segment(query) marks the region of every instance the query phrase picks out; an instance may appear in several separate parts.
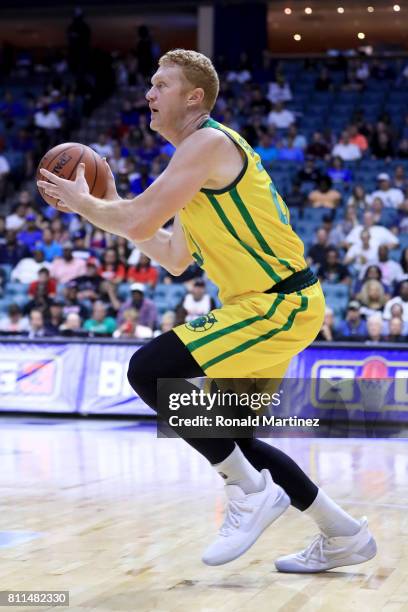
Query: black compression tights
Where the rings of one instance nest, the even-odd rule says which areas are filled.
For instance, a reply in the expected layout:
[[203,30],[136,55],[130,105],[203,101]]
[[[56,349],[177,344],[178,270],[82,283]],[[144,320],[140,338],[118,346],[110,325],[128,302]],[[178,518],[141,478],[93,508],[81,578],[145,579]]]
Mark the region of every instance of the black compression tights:
[[[282,451],[258,439],[243,439],[213,438],[209,439],[199,438],[185,438],[185,441],[206,457],[211,464],[216,464],[224,460],[234,449],[236,443],[241,449],[248,460],[257,470],[268,469],[271,473],[273,480],[283,488],[291,499],[292,505],[302,511],[309,507],[316,497],[318,488],[292,459]],[[131,358],[128,371],[128,377],[129,383],[147,405],[157,411],[157,378],[187,378],[202,377],[206,375],[174,332],[170,331],[156,338],[137,351]],[[186,392],[196,388],[186,381]]]

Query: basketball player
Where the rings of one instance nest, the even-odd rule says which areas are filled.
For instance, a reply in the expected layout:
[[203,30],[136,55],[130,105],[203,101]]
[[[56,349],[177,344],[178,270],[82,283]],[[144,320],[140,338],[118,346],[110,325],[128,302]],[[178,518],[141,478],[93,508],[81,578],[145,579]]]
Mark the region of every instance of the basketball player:
[[[66,181],[43,169],[44,180],[37,183],[47,194],[57,199],[59,210],[77,212],[96,226],[134,241],[144,253],[158,262],[173,275],[181,274],[194,259],[219,288],[222,307],[211,312],[206,319],[207,325],[182,325],[156,338],[135,353],[130,361],[128,376],[131,385],[147,404],[157,411],[157,379],[202,377],[227,378],[282,378],[292,357],[308,346],[316,337],[324,318],[324,299],[319,282],[305,263],[302,242],[291,228],[288,209],[263,166],[260,158],[240,135],[209,117],[219,90],[218,76],[210,60],[199,52],[175,49],[162,56],[146,97],[151,111],[151,127],[177,148],[167,168],[144,193],[131,200],[121,200],[117,194],[112,173],[104,201],[90,196],[83,165],[79,166],[76,181]],[[364,518],[357,521],[318,488],[291,458],[281,451],[257,439],[194,439],[185,440],[206,457],[213,467],[225,480],[228,502],[225,520],[215,541],[204,551],[203,560],[208,565],[224,564],[240,556],[255,542],[265,528],[277,519],[291,504],[315,521],[321,533],[304,551],[279,558],[274,562],[278,570],[288,572],[317,572],[366,561],[376,554],[376,545]],[[161,228],[173,216],[175,220],[172,233]]]

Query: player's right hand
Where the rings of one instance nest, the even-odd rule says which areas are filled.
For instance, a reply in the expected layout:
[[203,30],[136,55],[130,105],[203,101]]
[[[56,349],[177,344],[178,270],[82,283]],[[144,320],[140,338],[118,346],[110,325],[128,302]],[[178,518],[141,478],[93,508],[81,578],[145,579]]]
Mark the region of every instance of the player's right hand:
[[115,179],[111,169],[105,157],[103,159],[107,169],[107,188],[104,197],[100,199],[107,200],[117,200],[121,199],[118,193],[116,188]]

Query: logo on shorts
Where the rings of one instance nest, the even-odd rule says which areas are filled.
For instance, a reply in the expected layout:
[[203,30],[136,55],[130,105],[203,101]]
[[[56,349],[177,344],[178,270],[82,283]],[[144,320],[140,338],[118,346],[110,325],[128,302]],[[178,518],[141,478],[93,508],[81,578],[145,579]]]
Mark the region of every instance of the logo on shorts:
[[203,332],[209,330],[217,321],[214,315],[211,313],[207,315],[202,316],[194,320],[189,322],[185,325],[188,330],[195,332]]

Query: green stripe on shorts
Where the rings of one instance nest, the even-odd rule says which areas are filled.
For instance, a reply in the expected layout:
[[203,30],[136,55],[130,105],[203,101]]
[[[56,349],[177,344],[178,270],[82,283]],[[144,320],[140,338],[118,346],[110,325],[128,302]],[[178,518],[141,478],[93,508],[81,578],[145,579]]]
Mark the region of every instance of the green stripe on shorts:
[[191,352],[211,342],[251,325],[256,322],[272,317],[279,305],[285,298],[284,294],[278,294],[272,305],[265,315],[257,315],[230,325],[224,328],[210,333],[203,337],[186,344],[186,348]]
[[[247,341],[230,350],[223,353],[213,358],[201,365],[202,369],[204,370],[234,355],[241,353],[255,345],[271,338],[280,332],[287,331],[291,328],[297,314],[306,310],[308,305],[308,298],[305,296],[301,296],[301,305],[293,310],[290,314],[287,321],[282,327],[273,329],[266,333],[256,338]],[[300,295],[299,291],[297,295]]]

